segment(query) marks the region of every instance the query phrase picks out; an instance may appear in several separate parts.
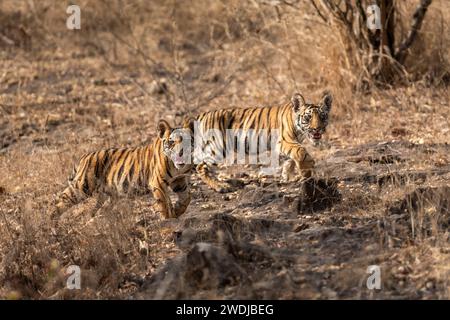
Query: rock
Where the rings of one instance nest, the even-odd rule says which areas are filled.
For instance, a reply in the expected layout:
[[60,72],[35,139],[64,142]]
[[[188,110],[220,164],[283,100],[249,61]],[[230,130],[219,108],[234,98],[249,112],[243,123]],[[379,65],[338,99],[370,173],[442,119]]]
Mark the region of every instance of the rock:
[[187,283],[198,288],[218,288],[239,283],[243,276],[242,271],[236,263],[234,258],[223,249],[217,246],[207,243],[201,242],[196,244],[187,255],[186,260],[186,271],[184,275],[184,278]]
[[302,182],[300,195],[298,199],[297,208],[297,212],[300,213],[323,211],[332,207],[335,203],[340,201],[342,197],[340,193],[337,188],[338,181],[334,179],[324,180],[326,179],[315,179],[311,178]]

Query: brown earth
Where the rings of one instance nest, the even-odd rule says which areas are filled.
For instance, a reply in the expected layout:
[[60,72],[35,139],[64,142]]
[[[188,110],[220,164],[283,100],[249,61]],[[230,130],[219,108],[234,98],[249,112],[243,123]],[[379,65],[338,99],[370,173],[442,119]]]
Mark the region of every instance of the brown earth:
[[[271,8],[234,10],[231,4],[225,12],[220,1],[210,6],[207,23],[196,18],[197,6],[173,8],[158,2],[160,7],[143,10],[136,2],[123,11],[137,18],[130,20],[137,40],[125,31],[122,20],[105,16],[95,24],[89,17],[99,17],[95,8],[84,15],[86,29],[70,38],[64,28],[65,11],[53,18],[57,7],[48,6],[44,19],[37,19],[46,1],[36,2],[35,15],[28,15],[29,8],[10,8],[8,0],[0,6],[2,15],[20,22],[25,31],[12,23],[2,31],[14,44],[0,42],[0,273],[0,298],[105,298],[332,299],[449,299],[450,225],[450,128],[448,84],[430,84],[429,74],[404,85],[355,94],[336,75],[327,59],[336,54],[336,48],[325,50],[330,38],[319,28],[307,29],[304,24],[312,17],[305,8],[304,18],[294,23],[295,9],[283,7],[279,21]],[[182,116],[225,106],[269,105],[286,102],[294,91],[301,91],[308,100],[318,100],[324,87],[333,89],[335,100],[328,130],[320,147],[304,144],[317,161],[314,181],[281,184],[279,176],[261,177],[254,166],[235,166],[221,170],[221,178],[243,180],[235,192],[220,195],[208,189],[194,173],[192,189],[193,200],[186,213],[178,220],[163,220],[151,210],[152,199],[146,196],[109,199],[99,210],[92,199],[74,207],[57,223],[49,218],[55,194],[63,188],[72,165],[82,153],[104,147],[141,145],[152,140],[157,119],[163,118],[178,123]],[[82,269],[82,290],[65,289],[65,269],[74,263]],[[366,289],[369,265],[381,266],[381,290]],[[148,25],[137,17],[148,15],[154,23]],[[437,0],[435,11],[449,16]],[[448,54],[448,42],[443,38],[444,54]],[[304,45],[306,50],[299,50],[294,39]],[[202,25],[216,26],[207,32],[202,29]],[[297,28],[287,28],[284,23],[293,23]],[[143,51],[135,50],[140,43]]]

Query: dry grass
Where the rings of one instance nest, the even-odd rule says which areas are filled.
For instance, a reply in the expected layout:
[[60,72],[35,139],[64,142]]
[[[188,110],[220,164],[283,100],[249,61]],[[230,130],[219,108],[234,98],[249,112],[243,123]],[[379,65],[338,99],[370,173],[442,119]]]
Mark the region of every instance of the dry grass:
[[[151,1],[80,1],[83,28],[79,31],[66,30],[64,2],[30,1],[1,1],[0,8],[1,33],[14,44],[0,40],[0,170],[0,235],[0,298],[127,298],[134,294],[138,297],[259,298],[449,298],[449,280],[448,190],[450,161],[448,144],[450,133],[448,80],[450,55],[449,11],[444,0],[434,0],[407,67],[408,78],[401,85],[383,90],[374,88],[367,94],[354,92],[353,86],[358,70],[347,69],[341,45],[335,33],[321,23],[311,7],[302,1],[293,6],[268,4],[263,1]],[[70,167],[80,154],[102,147],[138,145],[150,141],[154,135],[154,123],[163,117],[177,122],[184,114],[231,106],[264,105],[285,102],[295,90],[301,91],[310,100],[317,100],[325,88],[333,90],[335,103],[325,143],[320,149],[308,148],[318,161],[318,177],[338,179],[342,201],[331,208],[311,214],[298,212],[287,205],[299,195],[295,185],[279,186],[272,180],[264,181],[249,177],[249,185],[226,198],[208,191],[194,177],[193,203],[181,221],[162,221],[150,211],[151,200],[144,197],[111,200],[98,210],[92,200],[77,206],[57,225],[48,218],[54,195],[63,188]],[[221,242],[208,236],[210,217],[225,211],[243,223],[243,231],[232,231],[233,241],[252,242],[271,257],[246,263],[243,257],[231,255],[230,266],[239,270],[237,279],[207,288],[191,281],[189,260],[197,252],[190,246],[184,247],[172,241],[178,231],[192,230],[196,240],[209,241],[219,246]],[[383,291],[374,293],[360,288],[368,264],[379,264],[383,269]],[[82,267],[83,290],[65,290],[65,270],[71,263]],[[397,152],[400,159],[390,163],[354,159],[371,153],[376,158]],[[175,289],[171,281],[159,282],[159,267],[175,269],[172,279],[182,279]],[[390,182],[379,187],[364,180],[367,175],[389,176]],[[254,227],[255,219],[266,219],[275,225],[264,232]],[[425,196],[410,196],[421,189],[440,188],[438,193]],[[151,292],[152,287],[161,283],[173,291]],[[388,143],[382,152],[367,144]],[[409,15],[413,7],[402,4],[402,14]],[[187,270],[176,264],[177,259],[186,259]],[[421,181],[411,176],[420,172],[427,177]],[[402,200],[410,206],[401,207]]]

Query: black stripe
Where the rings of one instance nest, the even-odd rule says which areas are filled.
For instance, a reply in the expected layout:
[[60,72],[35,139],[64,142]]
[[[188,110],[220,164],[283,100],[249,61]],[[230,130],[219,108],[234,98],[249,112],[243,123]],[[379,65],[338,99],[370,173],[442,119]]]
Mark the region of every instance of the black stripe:
[[123,191],[126,192],[127,192],[130,184],[128,179],[130,178],[126,177],[123,182]]
[[129,170],[130,171],[129,175],[130,179],[130,181],[133,181],[134,175],[134,173],[135,161],[132,161],[132,164]]
[[125,162],[121,162],[123,163],[121,164],[119,170],[117,174],[117,182],[119,183],[124,170]]
[[91,186],[89,186],[89,171],[92,164],[93,158],[96,155],[93,152],[87,161],[87,162],[84,168],[85,168],[84,173],[83,172],[84,179],[82,189],[84,193],[89,194],[89,190],[95,185],[93,182]]
[[96,154],[96,160],[94,170],[94,175],[95,179],[99,179],[100,175],[100,168],[104,165],[100,165],[99,161],[103,162],[103,156],[100,160],[100,156],[101,150],[100,152]]
[[82,186],[82,190],[85,194],[90,195],[90,191],[89,189],[88,178],[87,180],[85,176],[85,178]]
[[110,155],[109,150],[105,150],[105,153],[102,160],[102,167],[101,165],[102,173],[101,178],[103,183],[106,183],[106,178],[107,180],[106,173],[107,172],[106,168],[109,164]]

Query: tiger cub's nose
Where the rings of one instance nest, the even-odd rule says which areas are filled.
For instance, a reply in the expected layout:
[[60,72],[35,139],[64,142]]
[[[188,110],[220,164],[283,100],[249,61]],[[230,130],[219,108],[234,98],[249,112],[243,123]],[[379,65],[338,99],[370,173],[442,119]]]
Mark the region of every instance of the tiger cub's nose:
[[320,119],[318,114],[317,111],[313,112],[312,115],[310,124],[310,128],[313,129],[318,129],[320,125]]

